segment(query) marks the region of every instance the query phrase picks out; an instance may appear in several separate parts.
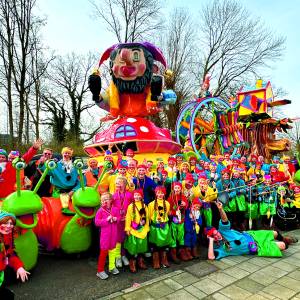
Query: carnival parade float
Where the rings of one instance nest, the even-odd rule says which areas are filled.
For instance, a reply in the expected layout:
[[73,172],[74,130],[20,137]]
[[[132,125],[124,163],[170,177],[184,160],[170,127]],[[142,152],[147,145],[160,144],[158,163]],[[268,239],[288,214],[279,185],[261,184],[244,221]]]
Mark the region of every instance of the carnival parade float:
[[293,127],[291,126],[292,120],[287,118],[281,119],[276,119],[273,115],[273,107],[290,104],[291,100],[275,100],[270,82],[264,82],[258,79],[255,86],[242,86],[235,96],[227,101],[219,97],[214,97],[208,92],[204,97],[200,97],[186,103],[182,108],[179,114],[176,125],[176,139],[178,143],[188,143],[193,151],[200,157],[201,153],[218,155],[227,152],[239,153],[244,154],[251,145],[251,152],[261,155],[270,160],[273,155],[277,153],[285,152],[290,150],[290,142],[287,138],[276,139],[275,132],[286,132]]
[[124,153],[126,149],[130,149],[134,151],[136,159],[148,157],[148,159],[160,157],[166,160],[168,156],[177,153],[181,151],[181,145],[172,140],[171,134],[170,130],[158,127],[146,117],[158,114],[162,109],[164,105],[173,104],[176,100],[176,94],[171,90],[163,90],[164,84],[164,77],[159,70],[166,69],[166,61],[160,49],[148,42],[141,43],[131,43],[117,44],[112,46],[104,52],[99,63],[100,67],[105,60],[110,59],[109,63],[112,80],[105,92],[101,93],[101,79],[97,70],[89,79],[89,85],[90,89],[93,94],[93,100],[102,108],[108,111],[105,121],[114,120],[109,128],[100,133],[96,134],[92,145],[85,146],[84,150],[89,156],[96,157],[103,157],[106,150],[110,149],[113,155],[122,152]]

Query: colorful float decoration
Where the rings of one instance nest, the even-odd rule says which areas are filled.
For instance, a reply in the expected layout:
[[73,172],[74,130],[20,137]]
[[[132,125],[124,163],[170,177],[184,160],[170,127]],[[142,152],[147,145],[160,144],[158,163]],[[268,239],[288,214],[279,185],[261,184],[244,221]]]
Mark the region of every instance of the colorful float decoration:
[[47,197],[43,197],[43,210],[38,215],[39,222],[34,230],[42,246],[48,251],[54,251],[59,249],[68,254],[80,253],[89,249],[92,241],[92,229],[91,224],[100,205],[100,196],[98,192],[98,187],[102,179],[104,174],[109,167],[110,163],[108,161],[103,167],[102,172],[95,186],[93,187],[85,187],[82,173],[83,163],[80,159],[74,162],[74,166],[78,171],[80,179],[81,188],[74,192],[72,199],[72,203],[75,214],[74,216],[67,216],[61,213],[61,203],[58,198]]
[[[292,128],[290,119],[285,118],[280,120],[273,118],[272,108],[276,106],[291,104],[291,100],[274,100],[271,84],[270,82],[265,83],[259,79],[254,87],[243,87],[238,91],[237,96],[229,101],[226,101],[218,97],[211,97],[210,93],[205,91],[204,95],[210,95],[207,97],[194,99],[186,104],[181,110],[177,119],[176,126],[176,139],[178,143],[184,144],[189,143],[193,151],[200,157],[201,153],[218,155],[230,151],[236,151],[239,147],[239,151],[243,154],[251,144],[252,152],[270,159],[273,155],[279,152],[288,151],[290,147],[290,140],[284,139],[275,140],[276,131],[281,132]],[[208,78],[206,78],[206,86],[209,86]]]
[[120,151],[123,152],[127,149],[132,149],[135,153],[135,158],[156,156],[162,158],[166,158],[171,154],[179,153],[181,149],[181,145],[173,141],[169,130],[160,128],[156,126],[150,121],[143,118],[159,113],[165,105],[173,104],[176,100],[176,94],[171,90],[163,90],[164,84],[164,74],[160,73],[160,69],[166,69],[166,61],[160,49],[148,42],[140,43],[126,43],[113,45],[104,52],[99,63],[99,67],[108,59],[110,59],[109,63],[112,79],[107,89],[101,93],[101,80],[98,69],[89,77],[89,86],[93,96],[93,100],[103,109],[108,111],[107,115],[102,121],[114,120],[114,123],[107,129],[100,133],[96,134],[92,145],[88,145],[84,149],[89,156],[98,157],[103,157],[106,149],[109,148],[113,155]]
[[178,143],[186,142],[186,140],[189,140],[193,151],[200,157],[203,151],[207,156],[210,152],[218,155],[234,148],[240,147],[243,143],[243,139],[240,130],[243,125],[237,122],[238,118],[238,108],[231,108],[229,103],[218,97],[207,97],[193,100],[185,105],[181,110],[177,119],[176,126],[176,138]]
[[37,193],[38,190],[49,170],[53,169],[57,166],[53,160],[46,163],[46,168],[35,188],[33,191],[27,190],[21,190],[21,171],[25,168],[25,164],[23,160],[17,157],[13,162],[13,166],[16,170],[16,175],[17,191],[11,194],[3,201],[2,210],[12,213],[16,216],[16,229],[17,235],[14,241],[17,255],[18,255],[24,264],[25,270],[30,270],[36,265],[38,256],[38,240],[33,230],[37,225],[38,221],[37,214],[42,210],[43,206],[41,199]]
[[237,100],[240,104],[239,115],[239,120],[245,124],[242,131],[243,138],[247,143],[251,145],[252,152],[270,159],[274,154],[282,152],[289,151],[291,145],[289,140],[285,138],[280,139],[276,139],[276,132],[286,132],[293,127],[291,126],[292,120],[287,118],[277,119],[273,117],[273,108],[279,106],[290,104],[292,102],[286,99],[280,100],[275,100],[270,82],[264,82],[260,79],[256,81],[256,86],[245,86],[240,89],[237,94]]

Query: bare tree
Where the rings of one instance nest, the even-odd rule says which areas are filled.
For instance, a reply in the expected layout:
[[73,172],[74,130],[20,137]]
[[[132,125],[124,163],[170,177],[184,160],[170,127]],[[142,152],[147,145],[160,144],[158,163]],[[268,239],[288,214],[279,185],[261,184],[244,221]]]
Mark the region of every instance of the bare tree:
[[215,0],[202,9],[200,17],[200,52],[199,59],[200,57],[199,69],[202,82],[207,74],[212,75],[215,87],[214,96],[227,96],[232,85],[240,85],[241,82],[246,82],[249,76],[256,75],[264,68],[269,67],[271,63],[277,60],[281,57],[284,48],[285,38],[274,34],[259,18],[253,18],[248,11],[243,8],[240,3],[234,0]]
[[0,56],[1,60],[0,73],[0,80],[1,100],[7,105],[8,111],[8,116],[10,139],[10,144],[13,145],[14,143],[14,129],[13,106],[13,46],[15,33],[16,31],[14,14],[12,13],[10,1],[8,0],[0,1],[0,43],[1,49]]
[[293,153],[298,152],[300,153],[300,122],[299,120],[295,120],[291,125],[293,128],[284,132],[278,133],[277,136],[281,138],[286,138],[290,140],[292,145],[292,149],[291,149]]
[[124,42],[130,42],[139,41],[150,37],[152,33],[161,28],[162,21],[160,14],[161,6],[159,0],[99,0],[101,1],[91,0],[90,2],[95,10],[95,14],[101,21],[107,25],[107,29],[113,33],[119,43]]
[[[69,124],[69,135],[77,142],[79,142],[81,138],[80,136],[82,132],[82,116],[84,112],[94,106],[94,103],[89,103],[88,98],[85,97],[88,92],[87,81],[89,73],[95,59],[95,57],[91,54],[84,56],[76,55],[73,53],[64,57],[59,57],[51,65],[51,69],[49,72],[49,77],[50,83],[53,87],[52,95],[54,93],[60,96],[53,97],[53,99],[59,99],[64,98],[65,104],[61,107],[66,111],[64,112]],[[59,102],[57,104],[59,107]]]
[[170,15],[168,24],[166,29],[162,32],[160,44],[166,57],[168,64],[168,68],[170,68],[172,72],[172,76],[167,77],[165,84],[167,89],[171,89],[175,91],[177,95],[177,100],[175,104],[170,106],[165,110],[165,114],[163,118],[163,122],[169,129],[174,130],[177,117],[183,102],[189,99],[195,86],[195,82],[192,71],[195,66],[195,58],[197,54],[195,50],[194,39],[195,41],[194,26],[191,15],[186,9],[176,7]]
[[28,98],[26,102],[26,107],[27,113],[30,117],[30,122],[33,124],[35,136],[36,139],[40,137],[40,127],[39,129],[40,121],[40,113],[41,109],[42,97],[45,82],[46,72],[51,61],[55,60],[55,56],[51,53],[47,55],[39,42],[39,40],[36,40],[37,44],[31,52],[30,55],[31,63],[29,67],[32,80],[32,85],[29,86]]
[[[26,114],[26,102],[29,96],[30,88],[34,83],[36,79],[32,76],[31,59],[32,51],[39,50],[40,45],[39,36],[39,32],[44,23],[44,20],[34,15],[33,11],[36,4],[36,0],[2,0],[0,4],[0,11],[1,25],[0,29],[1,57],[2,62],[1,67],[1,79],[2,87],[5,87],[7,98],[6,103],[8,107],[9,117],[9,124],[11,137],[14,137],[14,122],[13,118],[14,112],[14,106],[17,107],[17,131],[18,143],[21,144],[22,140],[24,125]],[[12,102],[15,95],[15,103]]]
[[52,136],[53,140],[59,144],[64,142],[66,138],[67,134],[66,124],[67,122],[67,115],[65,107],[65,102],[64,97],[60,97],[59,95],[55,95],[55,96],[48,92],[46,92],[41,95],[42,100],[42,104],[41,108],[46,114],[47,112],[45,119],[41,121],[42,124],[49,126],[52,130]]

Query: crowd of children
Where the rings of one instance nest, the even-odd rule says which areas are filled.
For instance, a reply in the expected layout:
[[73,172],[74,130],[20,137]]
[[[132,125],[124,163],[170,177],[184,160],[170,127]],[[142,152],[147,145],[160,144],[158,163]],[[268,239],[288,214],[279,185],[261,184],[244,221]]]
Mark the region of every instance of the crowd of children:
[[[203,154],[199,160],[193,152],[187,154],[179,154],[169,157],[167,164],[162,161],[158,160],[154,166],[153,162],[144,160],[143,164],[138,164],[133,153],[118,161],[118,165],[106,175],[102,182],[102,187],[105,191],[102,195],[102,206],[96,215],[95,222],[100,228],[101,239],[100,244],[101,250],[99,260],[97,276],[103,279],[109,278],[104,268],[106,253],[109,252],[109,272],[113,274],[119,274],[118,267],[129,264],[130,271],[134,273],[139,269],[147,269],[144,258],[152,254],[153,268],[170,267],[169,259],[176,264],[182,261],[186,261],[199,257],[199,243],[206,242],[203,229],[218,225],[220,217],[215,202],[221,202],[233,228],[242,231],[249,229],[270,229],[275,227],[275,216],[279,207],[296,213],[299,207],[299,187],[293,181],[293,177],[297,168],[288,156],[274,157],[272,161],[268,164],[262,156],[250,155],[248,157],[226,153],[224,155],[207,157]],[[102,235],[111,239],[107,249],[107,243],[102,244]],[[104,160],[113,160],[108,153]]]
[[[298,221],[298,210],[300,206],[300,187],[292,181],[298,166],[287,156],[280,157],[276,156],[269,163],[261,156],[250,154],[246,157],[239,154],[210,155],[208,158],[203,152],[200,158],[193,152],[181,153],[169,157],[167,163],[159,159],[154,162],[145,159],[142,163],[138,163],[132,150],[128,149],[125,156],[120,156],[117,162],[108,150],[103,160],[110,162],[111,167],[103,176],[98,190],[101,195],[101,206],[95,217],[95,225],[100,228],[100,251],[97,276],[103,279],[109,278],[105,268],[106,259],[108,255],[108,271],[115,275],[119,273],[118,268],[129,265],[130,271],[134,273],[147,268],[144,258],[152,255],[153,268],[170,267],[169,260],[176,264],[199,257],[199,243],[206,243],[205,228],[217,227],[220,218],[215,202],[221,203],[233,228],[242,232],[248,229],[274,228],[278,212],[283,216],[292,211]],[[79,187],[78,175],[72,162],[73,150],[65,146],[62,150],[62,158],[57,164],[57,168],[49,173],[44,188],[40,189],[41,196],[61,197],[62,213],[68,215],[74,214],[69,202],[73,194]],[[94,186],[104,168],[95,158],[90,158],[84,174],[84,181],[87,186]],[[12,168],[6,150],[0,149],[0,184],[5,185],[8,179],[12,185],[16,182],[11,176],[6,178],[6,172]],[[45,161],[52,158],[53,151],[46,147],[36,165],[31,180],[34,189],[35,177],[41,176]],[[30,159],[43,141],[37,141],[29,151]],[[25,154],[24,159],[29,160]]]

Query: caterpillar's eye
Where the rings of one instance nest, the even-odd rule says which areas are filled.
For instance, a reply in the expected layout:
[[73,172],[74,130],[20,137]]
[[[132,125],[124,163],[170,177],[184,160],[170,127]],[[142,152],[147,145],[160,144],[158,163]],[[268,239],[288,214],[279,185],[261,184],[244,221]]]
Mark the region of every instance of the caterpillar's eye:
[[20,170],[24,169],[26,165],[25,164],[24,162],[20,161],[15,164],[15,168],[18,170]]
[[56,162],[53,160],[48,160],[46,163],[46,167],[51,170],[55,169],[56,167]]
[[84,165],[82,160],[80,159],[78,159],[74,161],[74,164],[75,168],[79,170],[83,168]]

